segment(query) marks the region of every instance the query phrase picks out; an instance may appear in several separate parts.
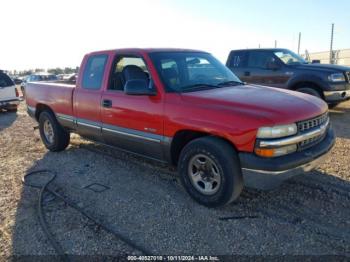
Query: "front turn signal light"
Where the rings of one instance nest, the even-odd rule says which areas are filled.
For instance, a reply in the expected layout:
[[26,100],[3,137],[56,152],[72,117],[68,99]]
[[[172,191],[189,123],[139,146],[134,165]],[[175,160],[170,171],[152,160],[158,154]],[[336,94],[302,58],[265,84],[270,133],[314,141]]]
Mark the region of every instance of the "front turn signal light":
[[262,157],[276,157],[286,155],[297,151],[297,145],[295,144],[292,145],[284,146],[285,147],[273,148],[255,148],[255,154]]

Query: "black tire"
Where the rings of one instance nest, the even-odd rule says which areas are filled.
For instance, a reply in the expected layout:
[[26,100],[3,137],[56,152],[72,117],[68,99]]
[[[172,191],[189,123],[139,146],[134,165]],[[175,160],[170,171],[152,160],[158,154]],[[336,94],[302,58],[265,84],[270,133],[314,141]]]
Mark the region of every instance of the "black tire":
[[[243,188],[243,180],[239,158],[234,148],[227,142],[219,138],[213,137],[204,137],[193,140],[184,147],[180,155],[178,169],[182,183],[186,190],[194,200],[195,200],[199,203],[208,207],[219,207],[230,203],[238,198]],[[203,155],[211,159],[218,169],[221,179],[220,185],[218,187],[217,192],[211,195],[204,194],[195,188],[190,177],[190,162],[194,157]]]
[[[40,113],[39,120],[39,129],[41,138],[46,148],[53,152],[63,151],[69,144],[70,140],[70,135],[58,122],[53,113],[52,113],[48,111],[42,111],[44,112]],[[48,140],[44,133],[44,123],[48,120],[52,127],[53,133],[53,141],[51,142]]]
[[322,97],[320,93],[320,92],[315,89],[311,87],[300,87],[302,88],[298,88],[296,91],[308,94],[319,98],[322,99]]

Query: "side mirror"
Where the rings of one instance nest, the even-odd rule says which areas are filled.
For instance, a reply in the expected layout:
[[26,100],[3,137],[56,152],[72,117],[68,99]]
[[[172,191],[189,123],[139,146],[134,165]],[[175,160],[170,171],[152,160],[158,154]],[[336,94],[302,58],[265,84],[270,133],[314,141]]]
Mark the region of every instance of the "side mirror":
[[267,64],[267,69],[272,70],[276,70],[280,69],[280,65],[274,61],[272,61]]
[[149,81],[142,79],[135,79],[131,80],[128,80],[125,85],[124,90],[124,92],[128,95],[139,95],[154,96],[156,95],[156,91],[153,89],[149,83]]

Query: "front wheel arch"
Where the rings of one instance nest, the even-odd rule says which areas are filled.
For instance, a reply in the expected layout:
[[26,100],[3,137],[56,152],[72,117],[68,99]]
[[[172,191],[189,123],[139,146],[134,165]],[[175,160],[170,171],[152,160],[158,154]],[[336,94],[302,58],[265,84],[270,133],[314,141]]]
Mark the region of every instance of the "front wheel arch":
[[313,82],[305,81],[294,84],[290,89],[296,91],[297,91],[304,88],[309,88],[316,91],[319,95],[320,98],[324,100],[325,99],[324,96],[322,88],[317,84]]

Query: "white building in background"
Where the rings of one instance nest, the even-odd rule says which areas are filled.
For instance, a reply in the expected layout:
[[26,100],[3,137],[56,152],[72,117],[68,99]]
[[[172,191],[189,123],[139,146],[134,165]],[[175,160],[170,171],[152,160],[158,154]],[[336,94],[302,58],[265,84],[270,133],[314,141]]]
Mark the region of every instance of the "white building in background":
[[[350,49],[343,49],[339,50],[335,50],[333,51],[334,63],[335,64],[347,66],[350,66]],[[330,62],[330,52],[328,51],[323,51],[325,52],[321,52],[309,53],[302,56],[308,58],[309,55],[309,61],[318,60],[319,60],[321,64],[329,64]]]

